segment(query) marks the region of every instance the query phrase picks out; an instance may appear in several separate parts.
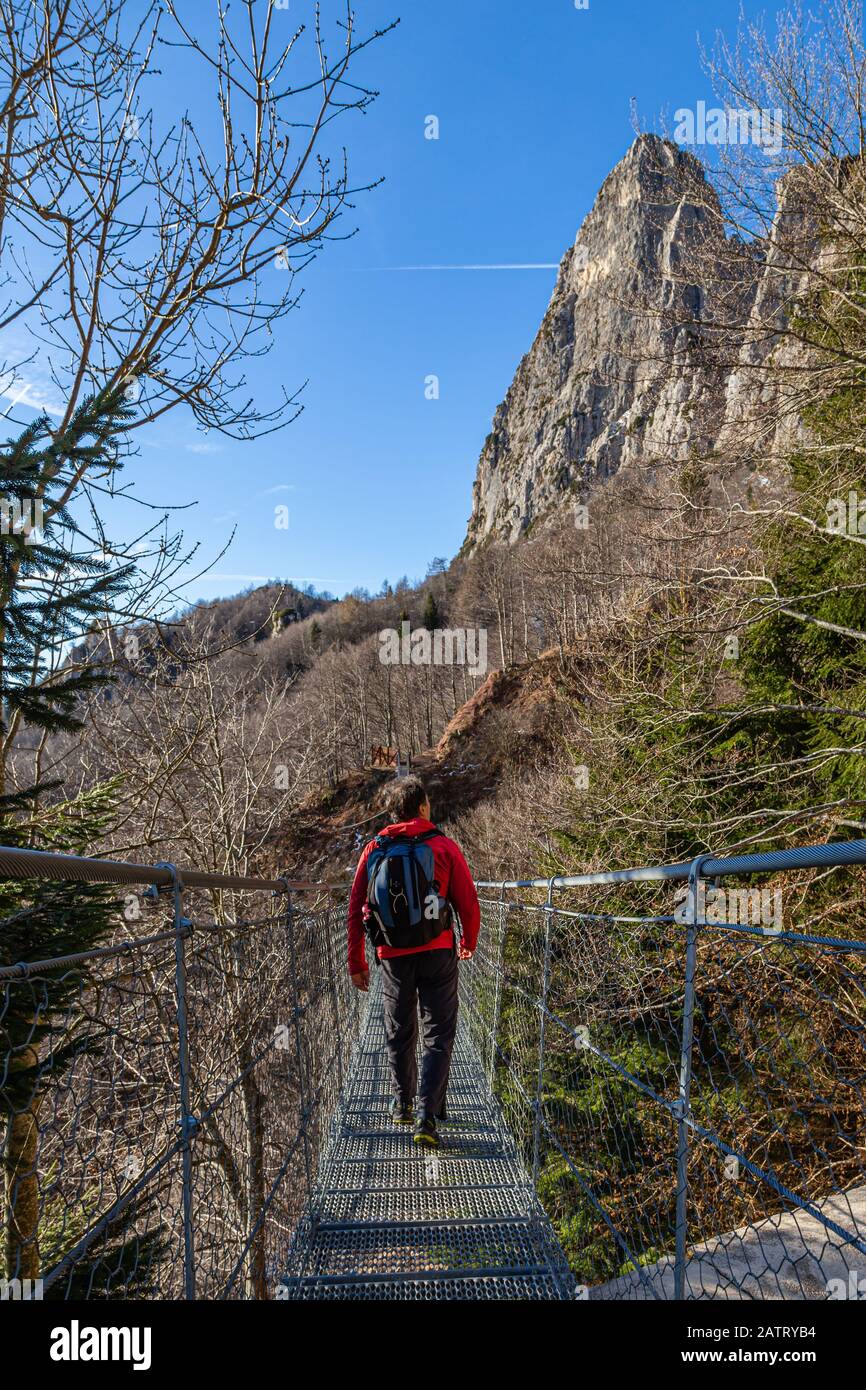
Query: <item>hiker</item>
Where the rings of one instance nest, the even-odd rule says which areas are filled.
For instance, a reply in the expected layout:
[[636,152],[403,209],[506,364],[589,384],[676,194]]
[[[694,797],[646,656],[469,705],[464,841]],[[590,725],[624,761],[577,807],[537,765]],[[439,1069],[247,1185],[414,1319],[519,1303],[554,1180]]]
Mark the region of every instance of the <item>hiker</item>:
[[[414,1124],[414,1143],[434,1147],[439,1145],[437,1123],[445,1120],[446,1093],[458,1011],[458,958],[470,961],[477,943],[481,915],[475,886],[460,848],[431,822],[428,792],[418,776],[407,776],[389,784],[385,805],[393,821],[364,848],[353,882],[348,917],[348,964],[353,986],[365,992],[370,987],[364,937],[368,932],[382,970],[385,1034],[394,1094],[389,1115],[396,1124]],[[419,1007],[421,1016],[423,1055],[419,1087],[416,1052]],[[463,931],[459,946],[453,923],[455,909]],[[418,1115],[412,1114],[417,1091]]]

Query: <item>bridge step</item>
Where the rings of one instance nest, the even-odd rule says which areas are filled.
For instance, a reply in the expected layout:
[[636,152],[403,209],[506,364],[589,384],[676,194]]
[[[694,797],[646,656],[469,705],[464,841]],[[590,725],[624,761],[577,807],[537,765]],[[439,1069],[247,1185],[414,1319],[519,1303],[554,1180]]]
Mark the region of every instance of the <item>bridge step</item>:
[[505,1185],[531,1193],[531,1185],[525,1174],[505,1156],[490,1158],[454,1153],[447,1149],[425,1153],[410,1145],[404,1151],[385,1158],[376,1152],[324,1162],[320,1171],[319,1186],[326,1191],[333,1189],[391,1190],[405,1187],[421,1190],[433,1190],[445,1187],[474,1186],[480,1187]]
[[365,1281],[386,1277],[440,1278],[449,1275],[501,1276],[503,1272],[535,1276],[548,1269],[549,1254],[533,1221],[487,1221],[459,1220],[450,1222],[378,1223],[340,1223],[316,1229],[297,1275],[304,1280]]
[[[387,1162],[414,1154],[417,1162],[424,1162],[427,1155],[412,1143],[411,1134],[391,1133],[372,1129],[340,1134],[335,1141],[330,1155],[333,1162],[373,1161]],[[444,1134],[449,1159],[456,1157],[476,1160],[480,1163],[486,1161],[507,1161],[500,1142],[495,1134],[490,1136],[446,1130]],[[441,1163],[443,1150],[437,1152]]]
[[449,1274],[424,1277],[385,1275],[378,1279],[350,1279],[333,1281],[326,1278],[303,1280],[285,1286],[285,1297],[290,1300],[423,1301],[492,1301],[497,1300],[546,1301],[562,1299],[563,1295],[556,1279],[545,1269],[528,1271],[518,1270],[491,1271],[485,1274],[454,1271]]
[[512,1194],[496,1186],[482,1185],[444,1190],[419,1190],[414,1188],[342,1191],[331,1191],[323,1194],[318,1204],[318,1210],[324,1222],[335,1221],[415,1223],[424,1221],[473,1220],[491,1215],[506,1222],[526,1215],[526,1196],[520,1192]]
[[[413,1230],[418,1228],[418,1222],[395,1222],[386,1220],[381,1222],[345,1222],[329,1223],[317,1222],[315,1228],[317,1236],[324,1233],[337,1232],[373,1231],[379,1229],[392,1232],[404,1229]],[[482,1226],[487,1223],[498,1225],[502,1224],[498,1216],[486,1216],[484,1217],[443,1219],[434,1224],[439,1228]],[[508,1219],[515,1225],[529,1225],[534,1219],[531,1215]]]

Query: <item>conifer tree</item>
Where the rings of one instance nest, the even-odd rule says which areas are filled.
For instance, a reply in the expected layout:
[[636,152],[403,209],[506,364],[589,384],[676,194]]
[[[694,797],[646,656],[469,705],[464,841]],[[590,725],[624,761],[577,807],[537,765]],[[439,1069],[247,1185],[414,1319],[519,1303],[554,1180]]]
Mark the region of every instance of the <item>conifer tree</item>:
[[431,589],[427,594],[423,613],[422,626],[426,629],[431,632],[435,631],[438,627],[440,618],[438,605],[434,594]]
[[[26,729],[46,735],[74,732],[83,725],[83,698],[114,678],[103,652],[98,661],[69,662],[69,648],[96,625],[109,627],[127,617],[127,601],[135,566],[116,561],[107,545],[100,554],[68,503],[85,468],[109,477],[120,467],[119,433],[131,413],[121,388],[92,397],[76,411],[68,428],[53,434],[47,417],[38,418],[0,452],[0,700],[0,838],[5,845],[85,854],[110,825],[115,784],[108,784],[64,801],[61,785],[39,774],[10,776],[17,745]],[[38,1279],[43,1272],[39,1227],[45,1213],[39,1164],[39,1119],[44,1097],[78,1056],[99,1046],[98,1025],[69,1028],[71,1006],[83,987],[87,967],[44,973],[37,980],[7,982],[1,997],[3,1050],[11,1060],[0,1081],[0,1123],[3,1127],[4,1212],[6,1228],[5,1271],[8,1279]],[[108,886],[47,880],[22,882],[0,881],[0,915],[3,919],[0,965],[25,963],[92,950],[117,924],[116,893]],[[115,1250],[117,1268],[124,1262]]]

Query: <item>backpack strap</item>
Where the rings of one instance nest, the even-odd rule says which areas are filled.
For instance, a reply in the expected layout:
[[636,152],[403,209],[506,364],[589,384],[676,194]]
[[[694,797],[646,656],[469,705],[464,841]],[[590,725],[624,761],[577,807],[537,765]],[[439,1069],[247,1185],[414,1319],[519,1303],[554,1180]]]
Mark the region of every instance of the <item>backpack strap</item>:
[[[417,835],[396,837],[404,842],[417,843],[439,837],[445,838],[444,833],[434,824],[430,829]],[[440,897],[440,901],[444,904],[452,919],[457,916],[456,911],[449,899]],[[448,920],[444,929],[454,930],[454,920]],[[438,881],[434,879],[433,883],[438,894]]]
[[380,834],[371,842],[374,847],[384,849],[390,844],[406,843],[410,844],[422,842],[444,834],[439,828],[434,826],[429,830],[415,834],[386,835]]

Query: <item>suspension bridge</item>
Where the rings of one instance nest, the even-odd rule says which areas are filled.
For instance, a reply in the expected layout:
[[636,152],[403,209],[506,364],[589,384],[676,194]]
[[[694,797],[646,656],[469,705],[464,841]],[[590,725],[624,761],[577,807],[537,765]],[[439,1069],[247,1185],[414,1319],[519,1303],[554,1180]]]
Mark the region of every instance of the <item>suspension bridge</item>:
[[[856,893],[866,840],[575,876],[480,884],[482,928],[476,957],[461,966],[461,1015],[441,1151],[419,1154],[406,1131],[391,1125],[379,981],[375,969],[367,997],[352,989],[345,966],[345,887],[0,848],[0,877],[15,885],[22,901],[0,935],[0,1112],[5,1180],[3,1292],[5,1297],[323,1300],[841,1298],[866,1253],[865,944],[846,913],[824,934],[797,925],[826,877]],[[51,918],[83,883],[101,886],[116,925],[86,952],[51,956]],[[785,882],[786,910],[768,912],[765,886]]]

